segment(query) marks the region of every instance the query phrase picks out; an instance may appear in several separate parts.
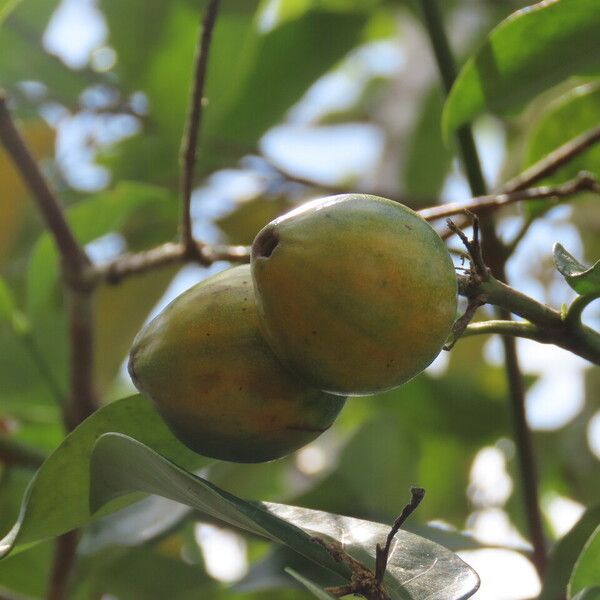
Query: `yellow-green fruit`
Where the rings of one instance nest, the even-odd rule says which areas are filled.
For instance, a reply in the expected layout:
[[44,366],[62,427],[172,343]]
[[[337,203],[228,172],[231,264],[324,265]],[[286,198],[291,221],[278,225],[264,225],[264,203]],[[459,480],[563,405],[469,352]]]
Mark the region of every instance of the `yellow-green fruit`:
[[364,395],[393,388],[409,380],[428,366],[439,353],[453,325],[457,303],[457,281],[452,261],[444,243],[428,223],[407,207],[383,198],[358,194],[347,194],[324,198],[308,203],[273,221],[260,231],[252,246],[252,271],[259,314],[265,335],[276,354],[288,367],[312,385],[332,393],[347,395]]
[[187,446],[201,454],[215,458],[239,462],[261,462],[281,457],[312,441],[330,426],[346,400],[311,388],[284,369],[265,341],[260,331],[249,265],[245,265],[222,272],[200,283],[177,298],[138,334],[130,354],[129,371],[137,387],[150,398],[173,432]]

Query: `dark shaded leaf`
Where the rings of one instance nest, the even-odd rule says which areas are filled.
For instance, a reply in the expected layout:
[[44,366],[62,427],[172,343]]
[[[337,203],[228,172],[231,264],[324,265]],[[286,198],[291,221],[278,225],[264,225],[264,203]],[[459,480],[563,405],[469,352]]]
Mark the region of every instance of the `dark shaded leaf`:
[[330,600],[334,598],[333,596],[308,579],[304,577],[292,569],[287,567],[286,572],[298,581],[312,593],[312,595],[320,600]]

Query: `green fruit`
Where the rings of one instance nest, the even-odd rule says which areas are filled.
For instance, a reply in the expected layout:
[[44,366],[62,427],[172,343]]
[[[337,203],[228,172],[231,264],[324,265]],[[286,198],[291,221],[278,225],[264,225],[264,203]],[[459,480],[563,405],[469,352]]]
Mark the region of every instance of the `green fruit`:
[[261,462],[281,457],[312,441],[330,426],[346,400],[309,387],[284,369],[265,341],[260,331],[249,265],[244,265],[222,272],[200,283],[177,298],[138,334],[130,354],[129,371],[136,386],[150,398],[175,435],[185,444],[198,453],[215,458],[239,462]]
[[329,197],[310,202],[271,222],[259,232],[252,246],[252,271],[259,314],[266,338],[281,361],[311,385],[335,394],[364,395],[393,388],[409,380],[428,366],[439,353],[452,328],[457,306],[457,281],[452,260],[443,242],[429,224],[409,208],[386,199],[368,195],[348,194]]

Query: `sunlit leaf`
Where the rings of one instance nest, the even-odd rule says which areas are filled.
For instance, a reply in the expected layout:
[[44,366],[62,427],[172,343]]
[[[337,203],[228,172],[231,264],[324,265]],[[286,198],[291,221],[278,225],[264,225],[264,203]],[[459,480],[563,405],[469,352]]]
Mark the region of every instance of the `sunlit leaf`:
[[93,445],[100,435],[110,431],[119,431],[136,437],[173,459],[187,466],[198,467],[207,464],[208,460],[193,453],[179,443],[171,434],[162,420],[154,411],[147,400],[139,395],[112,403],[96,412],[72,432],[46,461],[32,480],[23,499],[18,520],[10,531],[0,542],[0,557],[5,556],[17,545],[54,536],[85,524],[91,520],[88,501],[89,487],[89,461]]
[[551,2],[541,2],[516,12],[505,20],[490,33],[479,50],[464,65],[450,93],[444,110],[443,123],[444,132],[448,135],[462,125],[468,123],[485,110],[502,113],[517,111],[538,94],[570,76],[600,71],[600,14],[596,0],[556,0]]
[[[96,444],[91,463],[92,486],[90,492],[91,509],[98,509],[106,503],[136,491],[158,494],[189,505],[207,515],[255,534],[289,546],[298,552],[339,574],[348,578],[349,574],[346,564],[336,562],[323,547],[311,540],[316,535],[327,540],[337,540],[350,555],[373,568],[375,544],[384,540],[389,528],[381,524],[285,505],[244,501],[185,471],[134,439],[121,434],[108,434],[101,437]],[[478,579],[475,573],[456,556],[441,547],[407,532],[401,531],[391,554],[386,579],[386,587],[393,598],[422,597],[450,600],[470,597],[478,586]]]
[[554,247],[554,261],[557,269],[563,276],[569,285],[580,295],[592,294],[600,292],[600,261],[596,262],[593,266],[587,267],[578,262],[571,254],[566,251],[560,243],[556,243]]

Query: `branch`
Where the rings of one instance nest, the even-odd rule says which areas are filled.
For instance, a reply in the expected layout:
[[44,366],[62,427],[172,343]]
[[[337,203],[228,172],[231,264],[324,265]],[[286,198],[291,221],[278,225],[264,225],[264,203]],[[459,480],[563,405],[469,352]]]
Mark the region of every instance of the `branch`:
[[250,248],[246,246],[206,245],[198,244],[196,250],[191,255],[182,243],[167,243],[152,249],[135,253],[125,254],[111,261],[104,264],[97,265],[95,269],[95,284],[104,281],[109,284],[117,284],[130,275],[140,274],[150,270],[174,264],[195,261],[204,266],[208,266],[219,261],[228,261],[234,263],[248,263],[250,259]]
[[6,150],[20,174],[25,184],[29,189],[41,212],[48,228],[53,235],[65,269],[69,271],[69,275],[76,280],[80,277],[85,266],[89,265],[89,260],[83,249],[78,243],[67,222],[59,202],[43,175],[13,121],[7,106],[7,97],[0,89],[0,139]]
[[546,156],[522,173],[503,185],[503,191],[509,193],[521,190],[530,186],[551,174],[572,160],[592,146],[600,141],[600,125],[578,136],[567,142]]
[[204,101],[203,97],[210,46],[219,6],[219,0],[210,0],[203,21],[197,48],[195,63],[194,78],[189,105],[187,121],[183,134],[181,154],[182,174],[181,178],[182,212],[182,240],[187,252],[195,252],[197,247],[193,237],[191,215],[191,198],[198,140],[202,119]]
[[[600,334],[577,321],[566,316],[501,282],[490,275],[486,281],[474,281],[471,276],[459,276],[459,293],[468,298],[484,298],[486,303],[499,307],[526,320],[529,324],[517,323],[502,320],[489,322],[486,326],[475,324],[468,326],[467,331],[482,333],[506,333],[512,336],[526,337],[545,343],[552,343],[582,357],[596,365],[600,365]],[[503,331],[491,331],[491,328],[503,329]]]
[[6,465],[23,467],[33,469],[39,468],[46,458],[45,454],[37,449],[17,441],[5,435],[0,435],[0,461]]
[[600,194],[600,183],[591,173],[581,172],[573,179],[557,186],[543,186],[503,193],[476,197],[469,200],[430,207],[418,211],[419,215],[429,221],[462,213],[466,210],[477,214],[486,213],[520,201],[526,201],[547,199],[548,200],[565,198],[584,191],[588,191]]

